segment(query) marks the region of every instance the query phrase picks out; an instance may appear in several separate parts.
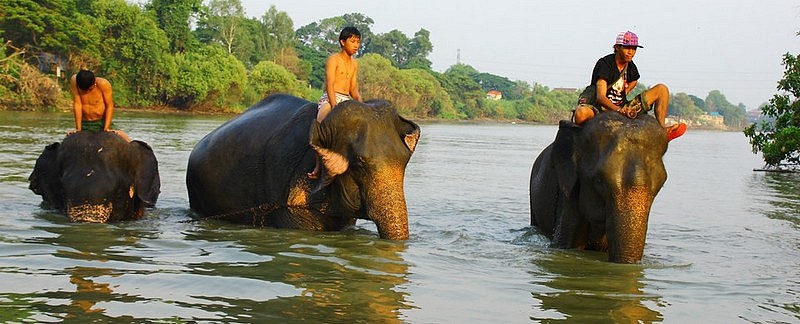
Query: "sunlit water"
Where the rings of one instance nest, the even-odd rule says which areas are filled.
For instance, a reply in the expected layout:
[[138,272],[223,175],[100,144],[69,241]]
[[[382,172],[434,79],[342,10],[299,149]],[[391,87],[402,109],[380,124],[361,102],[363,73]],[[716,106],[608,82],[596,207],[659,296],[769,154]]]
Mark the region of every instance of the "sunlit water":
[[378,240],[374,224],[361,220],[353,230],[331,233],[251,228],[219,222],[189,222],[188,200],[184,181],[187,158],[196,141],[223,122],[225,117],[117,113],[116,124],[134,138],[150,142],[158,159],[163,188],[158,203],[142,220],[115,224],[73,224],[57,213],[39,208],[40,198],[27,189],[27,178],[43,146],[60,140],[73,123],[69,114],[14,112],[0,113],[0,321],[126,321],[309,322],[511,323],[567,320],[590,323],[642,321],[679,323],[800,322],[800,176],[751,171],[763,165],[741,133],[692,130],[672,143],[664,159],[669,176],[652,209],[643,263],[635,265],[610,264],[601,253],[549,249],[547,240],[529,227],[528,180],[533,159],[555,136],[556,126],[477,124],[422,124],[422,138],[406,172],[411,239],[405,242]]

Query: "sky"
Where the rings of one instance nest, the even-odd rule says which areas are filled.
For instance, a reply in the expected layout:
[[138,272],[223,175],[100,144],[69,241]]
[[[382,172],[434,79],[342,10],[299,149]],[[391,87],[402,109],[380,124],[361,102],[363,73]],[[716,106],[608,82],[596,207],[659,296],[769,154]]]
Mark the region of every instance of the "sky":
[[639,49],[634,59],[641,74],[640,83],[649,86],[661,83],[666,84],[672,93],[682,92],[705,99],[710,91],[719,89],[733,105],[742,103],[750,110],[757,108],[778,92],[776,86],[784,72],[781,59],[784,53],[800,54],[800,1],[782,0],[739,1],[723,0],[617,1],[567,0],[504,0],[486,1],[464,0],[357,0],[341,1],[277,0],[268,1],[242,0],[247,16],[260,18],[271,5],[288,14],[297,29],[312,22],[349,13],[361,13],[373,19],[372,32],[378,34],[398,29],[410,37],[422,28],[429,31],[434,50],[428,57],[434,70],[442,72],[457,62],[469,65],[480,71],[555,88],[582,88],[589,84],[592,69],[598,58],[610,53],[617,34],[629,30],[636,33],[643,48]]

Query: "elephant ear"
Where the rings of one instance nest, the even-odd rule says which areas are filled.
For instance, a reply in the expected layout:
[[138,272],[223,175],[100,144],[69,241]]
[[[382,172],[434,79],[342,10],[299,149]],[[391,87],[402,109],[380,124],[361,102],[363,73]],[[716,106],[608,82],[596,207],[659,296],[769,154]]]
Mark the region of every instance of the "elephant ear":
[[335,177],[346,172],[349,167],[349,161],[341,154],[333,150],[330,146],[330,141],[326,140],[331,136],[330,128],[322,126],[319,122],[314,121],[311,128],[310,137],[310,145],[315,152],[318,160],[321,162],[320,167],[320,173],[318,176],[318,183],[314,192],[330,184]]
[[138,163],[136,163],[135,178],[134,183],[136,195],[147,207],[151,207],[155,206],[158,197],[160,193],[160,178],[158,170],[158,162],[151,148],[147,143],[133,139],[130,144],[135,156],[138,158]]
[[420,127],[415,123],[400,116],[397,126],[399,132],[402,138],[404,143],[411,153],[413,153],[418,142],[420,137],[421,133]]
[[575,156],[575,141],[582,128],[570,121],[562,120],[559,125],[559,130],[553,143],[553,148],[551,156],[558,178],[559,188],[565,195],[569,196],[577,182],[578,175],[577,172],[577,162]]
[[60,179],[61,170],[60,163],[58,163],[58,154],[60,143],[56,142],[45,147],[45,148],[36,161],[34,169],[29,178],[29,189],[37,195],[41,195],[43,200],[49,205],[49,208],[60,209],[64,208],[63,197],[59,179]]

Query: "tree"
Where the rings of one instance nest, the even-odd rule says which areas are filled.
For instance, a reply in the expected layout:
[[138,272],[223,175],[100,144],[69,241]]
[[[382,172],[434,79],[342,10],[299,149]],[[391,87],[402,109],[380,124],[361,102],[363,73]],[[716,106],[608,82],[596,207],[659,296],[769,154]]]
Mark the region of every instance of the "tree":
[[707,112],[717,112],[724,117],[724,124],[733,127],[743,127],[746,120],[746,112],[745,108],[731,104],[719,90],[712,90],[708,95],[705,101],[705,107]]
[[175,83],[168,90],[170,104],[179,108],[190,108],[196,106],[210,105],[213,109],[234,106],[241,101],[237,97],[242,91],[247,82],[247,73],[243,64],[219,45],[208,45],[197,50],[176,55],[177,70]]
[[778,83],[777,89],[781,92],[772,97],[769,103],[761,107],[762,113],[765,118],[745,128],[744,133],[749,139],[754,153],[761,152],[766,165],[773,167],[780,167],[785,163],[797,167],[800,163],[800,55],[794,56],[786,52],[783,58],[783,64],[785,68],[784,77]]
[[322,19],[318,22],[313,22],[307,25],[300,27],[296,32],[297,38],[301,44],[319,52],[325,53],[325,56],[338,52],[340,49],[338,42],[338,36],[343,28],[349,26],[356,27],[361,34],[361,47],[355,56],[361,56],[373,37],[371,27],[374,22],[371,18],[359,13],[350,13],[341,16]]
[[286,93],[302,97],[307,96],[308,90],[306,86],[295,78],[294,74],[283,67],[271,61],[262,61],[253,67],[248,78],[248,89],[246,98],[251,104],[271,94],[278,93]]
[[430,69],[431,63],[426,57],[432,50],[432,45],[429,39],[430,34],[426,29],[421,29],[415,34],[414,38],[408,38],[405,34],[400,31],[395,29],[387,33],[375,35],[370,41],[368,46],[365,48],[365,52],[379,54],[391,60],[394,66],[401,68],[415,68]]
[[145,8],[153,13],[159,26],[165,33],[169,41],[171,53],[184,52],[193,39],[190,26],[190,18],[194,15],[199,13],[202,4],[202,0],[152,0],[146,4]]
[[669,103],[668,114],[671,115],[678,116],[682,118],[692,118],[703,113],[695,104],[691,97],[685,93],[680,92],[672,95],[672,98]]
[[247,46],[248,40],[243,39],[249,37],[246,26],[246,17],[240,0],[210,0],[208,7],[208,15],[201,23],[200,29],[206,29],[212,40],[222,44],[229,54],[233,54],[237,52],[241,53],[240,47]]
[[453,100],[457,111],[463,116],[470,118],[476,118],[483,117],[481,110],[481,105],[485,95],[480,85],[474,80],[474,76],[480,73],[469,65],[461,64],[457,64],[450,67],[444,74],[438,75],[440,82]]

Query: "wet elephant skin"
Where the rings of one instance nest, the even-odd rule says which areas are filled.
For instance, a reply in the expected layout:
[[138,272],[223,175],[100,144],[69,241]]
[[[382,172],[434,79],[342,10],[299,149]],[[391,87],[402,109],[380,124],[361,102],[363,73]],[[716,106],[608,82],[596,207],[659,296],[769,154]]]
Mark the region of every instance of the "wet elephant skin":
[[107,222],[137,219],[143,216],[145,208],[154,206],[160,193],[160,179],[158,171],[158,163],[152,149],[147,143],[135,140],[129,143],[113,132],[97,132],[83,131],[66,136],[62,142],[53,143],[47,146],[38,158],[33,171],[29,178],[29,189],[42,197],[43,202],[47,207],[65,212],[71,222]]
[[538,227],[541,232],[552,239],[553,247],[595,250],[608,252],[609,261],[621,263],[637,263],[642,258],[650,209],[654,199],[666,180],[667,175],[662,159],[667,147],[666,132],[651,115],[642,115],[632,120],[614,112],[600,114],[580,127],[568,121],[562,121],[555,139],[536,159],[532,169],[530,183],[531,225]]
[[[342,229],[354,224],[356,219],[367,219],[375,222],[381,238],[408,239],[408,218],[403,186],[405,170],[420,135],[419,125],[400,116],[390,103],[380,100],[364,102],[346,101],[337,105],[322,123],[316,123],[317,104],[292,96],[279,94],[268,97],[206,135],[193,149],[187,167],[187,186],[191,208],[202,218],[219,218],[255,226],[329,231]],[[317,158],[322,165],[316,180],[306,175],[314,169]]]

